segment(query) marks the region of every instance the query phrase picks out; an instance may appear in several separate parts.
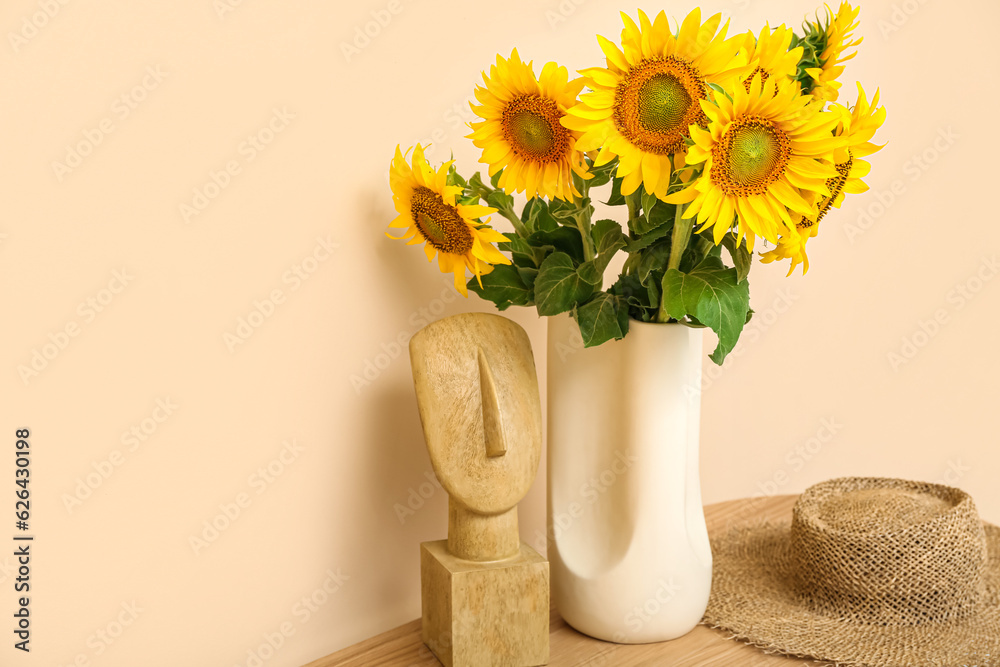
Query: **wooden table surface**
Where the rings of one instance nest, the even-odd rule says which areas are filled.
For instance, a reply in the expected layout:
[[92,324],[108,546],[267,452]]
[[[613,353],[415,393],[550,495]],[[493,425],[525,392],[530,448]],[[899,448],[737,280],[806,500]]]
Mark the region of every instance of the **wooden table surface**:
[[[551,613],[550,636],[550,667],[625,667],[638,666],[705,667],[732,666],[737,667],[820,667],[826,663],[768,655],[754,648],[727,638],[723,632],[703,626],[676,640],[656,644],[622,645],[600,641],[579,633],[565,623],[554,608]],[[370,667],[374,666],[401,667],[433,667],[440,664],[420,640],[421,619],[416,620],[310,663],[304,667]],[[779,519],[790,517],[792,507],[797,496],[785,496],[732,501],[706,506],[705,513],[710,534],[726,530],[730,525],[760,518]]]

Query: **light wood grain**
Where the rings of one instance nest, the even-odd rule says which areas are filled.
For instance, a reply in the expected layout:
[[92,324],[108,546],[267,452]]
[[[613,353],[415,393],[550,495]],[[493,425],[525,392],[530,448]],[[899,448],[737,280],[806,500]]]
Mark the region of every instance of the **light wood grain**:
[[421,544],[421,566],[423,622],[421,639],[446,667],[533,667],[546,664],[549,658],[549,563],[528,546],[522,543],[519,557],[487,563],[458,559],[450,553],[446,539]]
[[[729,639],[721,632],[701,625],[680,639],[669,642],[640,645],[620,645],[603,642],[583,635],[570,628],[553,608],[550,621],[550,665],[557,667],[629,667],[636,666],[713,667],[725,666],[740,667],[822,667],[825,663],[765,654],[756,649]],[[376,665],[390,667],[432,667],[440,664],[421,641],[419,619],[310,663],[306,667],[371,667]],[[706,506],[705,511],[709,533],[713,535],[736,523],[759,518],[775,520],[789,518],[796,496],[775,497],[733,501]]]

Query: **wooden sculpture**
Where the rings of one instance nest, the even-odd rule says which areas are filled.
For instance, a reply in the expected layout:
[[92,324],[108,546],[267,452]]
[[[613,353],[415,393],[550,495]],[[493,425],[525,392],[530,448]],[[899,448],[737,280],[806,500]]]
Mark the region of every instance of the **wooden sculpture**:
[[530,489],[541,455],[541,408],[533,358],[528,336],[518,324],[498,315],[473,313],[449,317],[430,324],[412,337],[409,347],[417,400],[425,439],[435,473],[449,496],[448,539],[421,544],[422,639],[446,667],[486,666],[521,667],[546,664],[549,654],[549,563],[518,537],[517,504]]

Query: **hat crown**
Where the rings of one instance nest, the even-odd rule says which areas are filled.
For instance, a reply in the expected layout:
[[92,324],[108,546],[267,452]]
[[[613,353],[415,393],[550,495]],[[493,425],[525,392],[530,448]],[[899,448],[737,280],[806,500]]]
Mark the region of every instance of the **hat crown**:
[[986,535],[971,497],[960,490],[936,484],[874,478],[841,478],[818,484],[804,492],[793,509],[791,543],[797,591],[803,602],[820,612],[883,625],[913,625],[957,619],[973,613],[984,590],[984,571],[988,561]]

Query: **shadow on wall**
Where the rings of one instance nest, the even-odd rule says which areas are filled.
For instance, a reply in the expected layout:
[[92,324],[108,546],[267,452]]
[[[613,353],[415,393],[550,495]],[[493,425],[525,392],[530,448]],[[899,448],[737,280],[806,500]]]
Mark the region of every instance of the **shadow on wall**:
[[434,475],[424,441],[412,380],[407,340],[429,322],[470,309],[471,299],[467,301],[452,287],[452,276],[440,274],[436,260],[429,264],[420,244],[412,246],[384,237],[388,224],[396,215],[388,192],[375,187],[361,195],[366,235],[372,245],[379,292],[371,296],[391,315],[382,319],[394,323],[387,329],[368,332],[371,339],[360,350],[352,372],[361,374],[365,384],[355,387],[357,418],[364,434],[356,446],[364,448],[354,484],[367,499],[368,507],[359,508],[367,520],[355,522],[343,537],[355,546],[356,552],[369,554],[366,565],[371,593],[364,610],[354,609],[357,614],[373,613],[384,619],[387,611],[404,615],[404,621],[419,614],[419,543],[447,537],[447,495],[440,487]]
[[370,436],[362,486],[371,490],[371,516],[375,519],[356,540],[365,553],[380,554],[380,560],[371,564],[380,569],[378,599],[375,609],[391,607],[410,595],[417,599],[419,592],[419,544],[423,541],[445,538],[447,531],[447,495],[437,484],[425,446],[413,389],[399,385],[378,390],[366,404],[366,419]]

